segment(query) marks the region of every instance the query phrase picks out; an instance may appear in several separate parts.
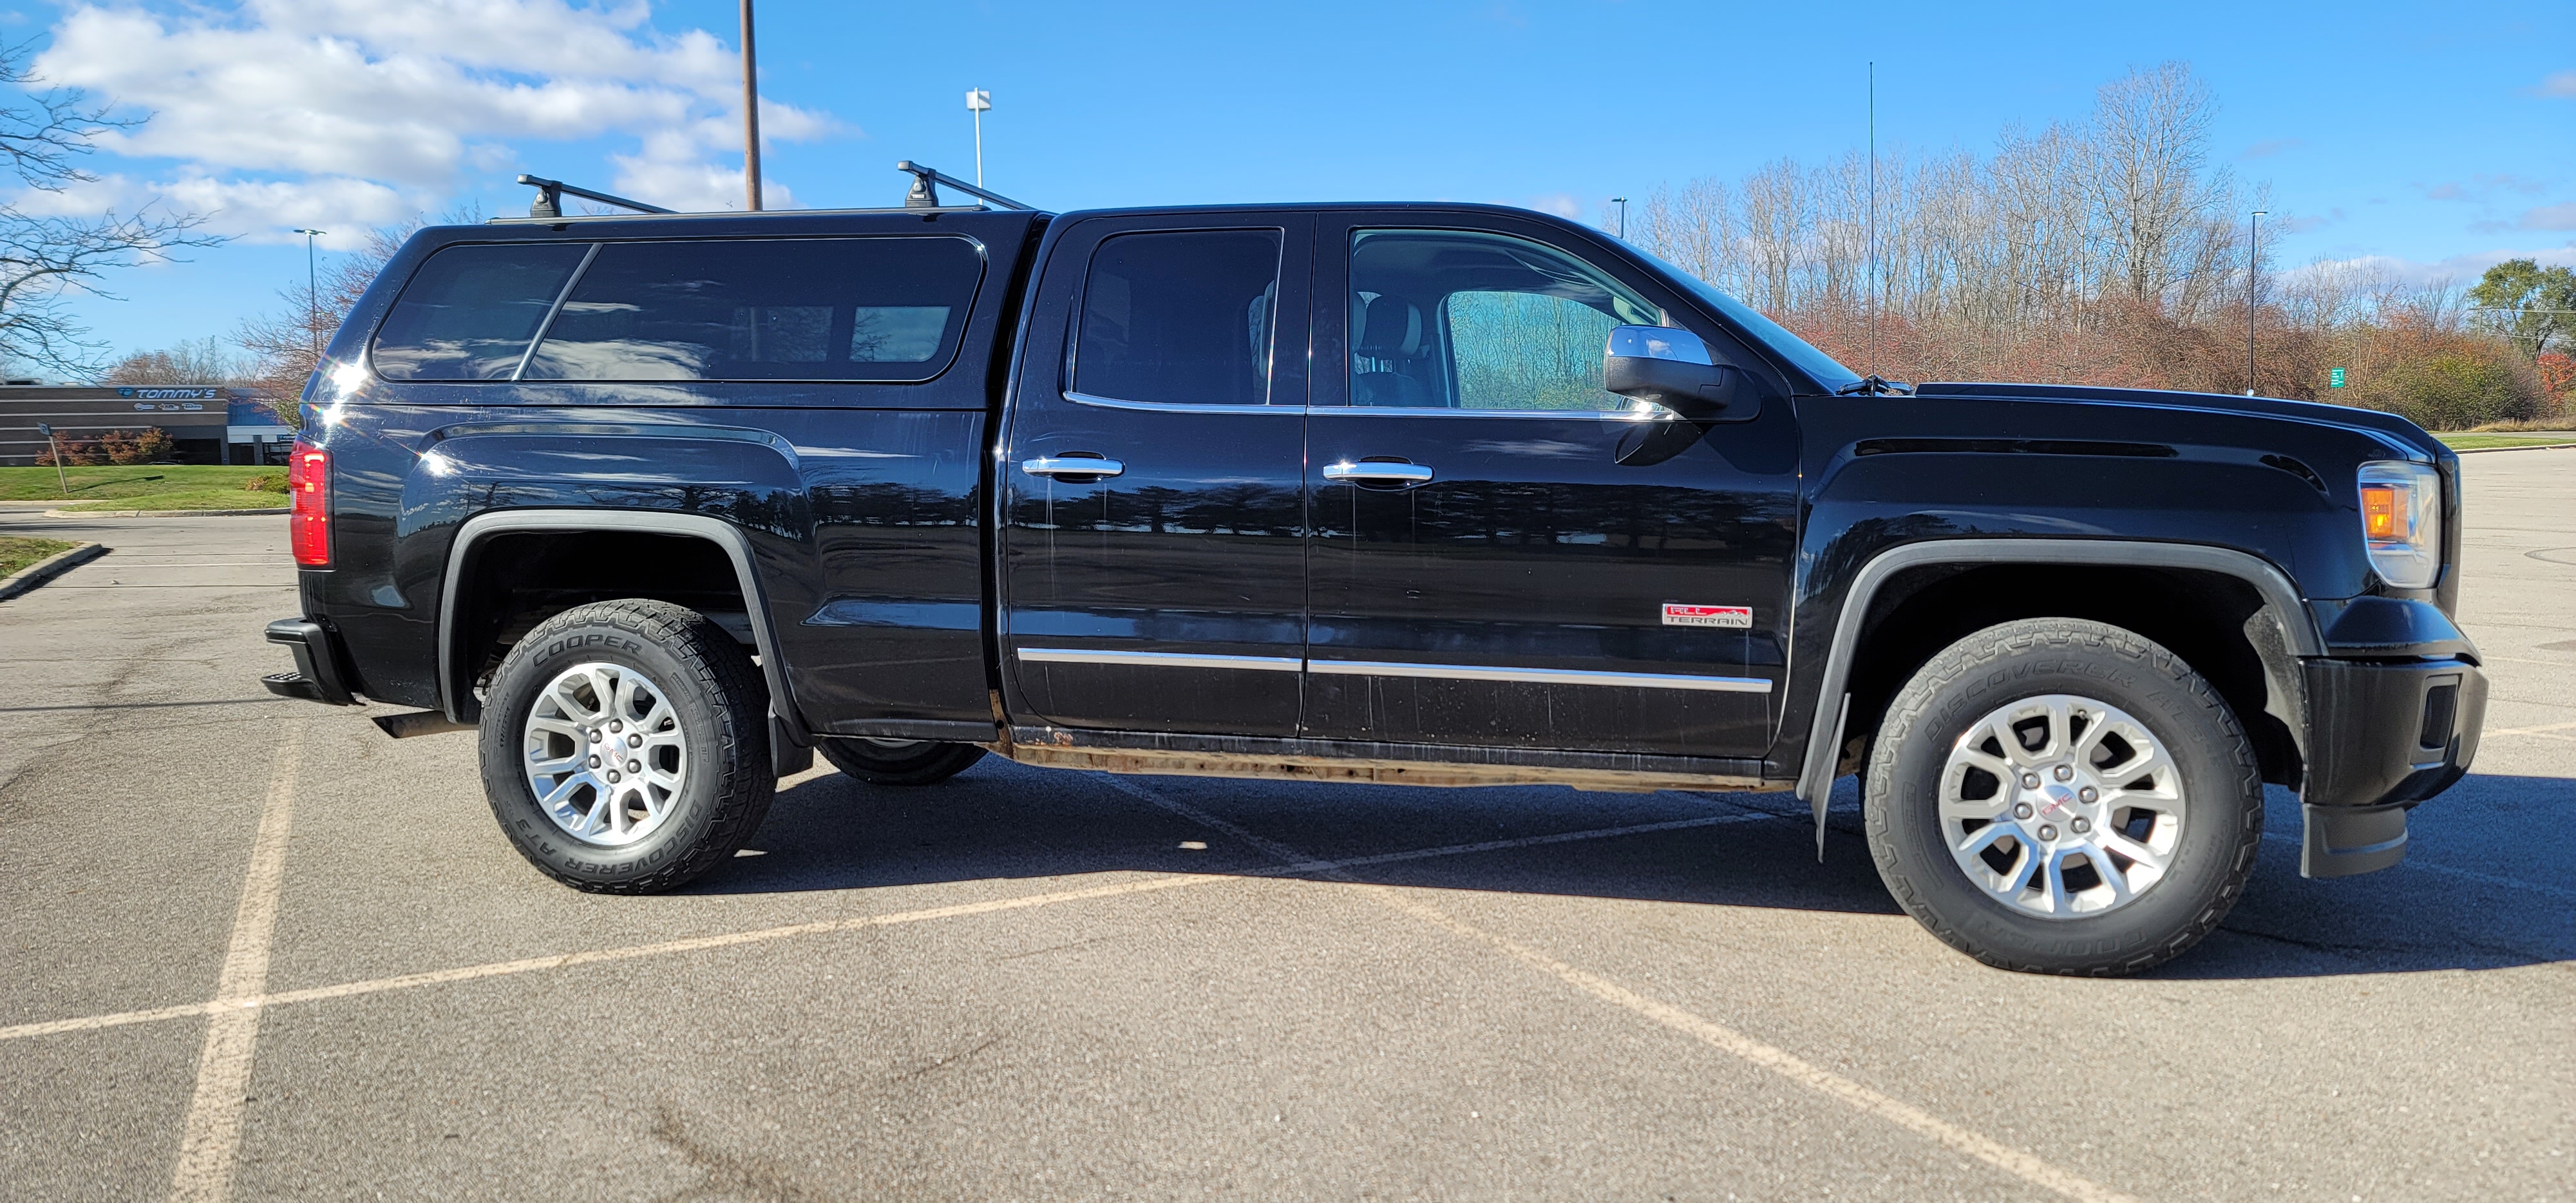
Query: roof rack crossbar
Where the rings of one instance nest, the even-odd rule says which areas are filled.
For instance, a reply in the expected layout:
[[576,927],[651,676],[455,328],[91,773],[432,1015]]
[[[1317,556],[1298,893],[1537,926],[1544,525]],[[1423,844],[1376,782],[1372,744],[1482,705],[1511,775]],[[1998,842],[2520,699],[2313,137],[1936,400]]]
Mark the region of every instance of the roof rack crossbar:
[[531,205],[529,215],[536,218],[554,218],[562,216],[561,196],[567,194],[600,203],[613,205],[648,214],[671,214],[671,210],[553,180],[522,173],[517,178],[516,183],[537,188],[539,195]]
[[946,185],[1007,210],[1034,211],[1034,207],[964,182],[928,166],[906,160],[897,162],[896,169],[912,174],[915,180],[906,198],[905,207],[910,208],[935,208],[942,207],[936,191],[936,185]]

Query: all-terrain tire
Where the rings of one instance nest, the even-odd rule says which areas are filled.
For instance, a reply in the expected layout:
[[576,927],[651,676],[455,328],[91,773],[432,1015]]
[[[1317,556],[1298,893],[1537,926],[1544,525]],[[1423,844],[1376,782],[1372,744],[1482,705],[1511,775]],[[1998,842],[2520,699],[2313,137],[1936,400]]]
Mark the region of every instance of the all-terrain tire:
[[[481,766],[489,801],[506,837],[534,866],[560,882],[591,893],[649,894],[678,888],[732,857],[764,821],[776,785],[768,743],[766,687],[750,657],[725,630],[691,609],[655,600],[627,599],[578,606],[544,621],[516,644],[491,679],[480,727]],[[637,840],[613,845],[586,841],[559,824],[539,799],[527,773],[532,735],[528,722],[541,693],[569,668],[598,663],[624,667],[653,684],[670,705],[683,749],[678,786],[668,792],[668,814]]]
[[906,741],[903,747],[867,739],[819,738],[816,749],[841,773],[867,783],[892,786],[925,786],[947,780],[982,760],[987,750],[973,745],[924,741]]
[[[2238,899],[2251,873],[2262,834],[2264,794],[2255,752],[2235,714],[2212,685],[2173,652],[2133,632],[2097,622],[2036,618],[1990,627],[1956,642],[1926,663],[1892,700],[1877,734],[1864,788],[1867,839],[1880,875],[1896,901],[1934,936],[1988,965],[2019,971],[2104,977],[2140,972],[2182,953],[2216,927]],[[1969,729],[2008,705],[2053,694],[2090,698],[2126,713],[2165,746],[2182,783],[2180,830],[2163,876],[2124,904],[2096,913],[2058,917],[2027,914],[1975,881],[1952,854],[1939,810],[1943,775]]]

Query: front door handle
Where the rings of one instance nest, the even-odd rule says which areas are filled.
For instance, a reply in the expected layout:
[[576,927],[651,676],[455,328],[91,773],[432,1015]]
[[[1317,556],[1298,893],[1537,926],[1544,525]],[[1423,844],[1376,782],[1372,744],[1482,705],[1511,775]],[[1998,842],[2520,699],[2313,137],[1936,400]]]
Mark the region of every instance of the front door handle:
[[1121,461],[1087,456],[1083,457],[1038,457],[1022,461],[1020,468],[1026,474],[1048,478],[1071,477],[1107,478],[1122,475],[1125,467]]
[[1393,484],[1416,485],[1430,482],[1435,476],[1430,466],[1409,463],[1364,461],[1359,463],[1344,462],[1327,465],[1321,471],[1327,481],[1382,485]]

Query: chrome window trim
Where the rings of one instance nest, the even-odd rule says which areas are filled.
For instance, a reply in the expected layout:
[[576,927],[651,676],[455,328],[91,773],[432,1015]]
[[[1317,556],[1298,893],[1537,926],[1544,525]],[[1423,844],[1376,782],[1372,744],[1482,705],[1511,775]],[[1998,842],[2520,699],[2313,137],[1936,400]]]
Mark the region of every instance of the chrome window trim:
[[1343,414],[1386,416],[1476,418],[1558,419],[1563,420],[1590,419],[1606,421],[1631,422],[1651,419],[1654,411],[1635,409],[1609,410],[1465,409],[1446,407],[1354,406],[1316,406],[1310,411],[1316,414]]
[[1066,400],[1078,404],[1125,410],[1203,414],[1257,414],[1306,413],[1309,407],[1301,405],[1256,405],[1178,404],[1130,401],[1068,391],[1063,394]]
[[1227,669],[1295,672],[1304,668],[1300,658],[1212,654],[1048,648],[1020,648],[1015,653],[1023,663],[1055,663]]
[[1377,676],[1434,679],[1479,680],[1558,685],[1583,685],[1720,692],[1771,693],[1775,685],[1770,679],[1582,670],[1514,668],[1397,662],[1309,660],[1309,671],[1322,675]]

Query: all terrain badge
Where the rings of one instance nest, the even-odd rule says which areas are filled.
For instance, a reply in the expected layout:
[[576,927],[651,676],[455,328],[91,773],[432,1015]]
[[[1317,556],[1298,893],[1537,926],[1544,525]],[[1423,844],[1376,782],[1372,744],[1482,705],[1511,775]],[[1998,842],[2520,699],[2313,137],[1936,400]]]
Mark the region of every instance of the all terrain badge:
[[1752,626],[1752,608],[1747,606],[1700,605],[1667,602],[1662,607],[1662,624],[1669,626],[1685,626],[1748,629]]

